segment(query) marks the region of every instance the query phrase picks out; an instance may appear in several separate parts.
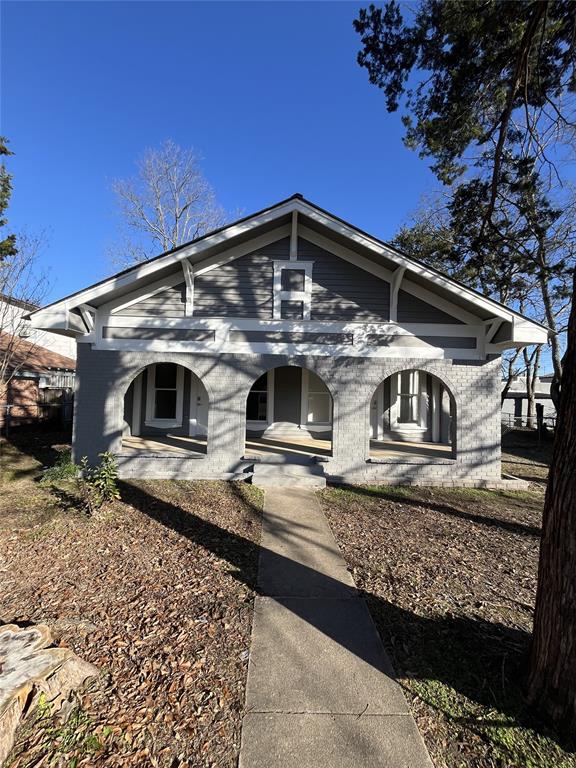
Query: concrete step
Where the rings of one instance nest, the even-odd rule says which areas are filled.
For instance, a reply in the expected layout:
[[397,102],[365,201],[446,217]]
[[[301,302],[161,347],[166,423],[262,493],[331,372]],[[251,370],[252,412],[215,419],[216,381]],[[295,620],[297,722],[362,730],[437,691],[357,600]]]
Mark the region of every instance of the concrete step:
[[261,487],[287,486],[294,487],[326,487],[326,479],[323,468],[317,465],[285,464],[264,464],[256,463],[254,466],[254,471],[251,484]]
[[295,440],[304,438],[311,439],[312,436],[308,429],[292,422],[275,422],[267,427],[263,434],[263,438],[275,438],[279,437],[297,439]]
[[284,464],[297,465],[308,465],[315,464],[317,460],[316,456],[309,455],[305,455],[281,453],[276,454],[272,453],[268,454],[264,453],[260,455],[251,455],[248,451],[243,460],[250,461],[254,463],[265,464],[286,465]]

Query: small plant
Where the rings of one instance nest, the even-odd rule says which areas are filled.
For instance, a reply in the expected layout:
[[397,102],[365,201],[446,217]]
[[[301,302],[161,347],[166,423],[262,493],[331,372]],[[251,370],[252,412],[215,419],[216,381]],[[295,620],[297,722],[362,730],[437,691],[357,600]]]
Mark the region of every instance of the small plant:
[[40,481],[43,484],[51,484],[60,481],[74,479],[78,473],[78,467],[72,461],[71,456],[71,452],[69,450],[61,452],[54,465],[45,469],[42,474]]
[[100,465],[93,470],[90,481],[100,500],[101,504],[107,503],[120,498],[120,494],[117,485],[118,473],[115,455],[110,452],[99,453],[100,460]]
[[77,487],[82,503],[90,515],[107,503],[120,498],[120,493],[117,485],[118,473],[115,455],[109,452],[99,453],[100,463],[95,467],[90,467],[86,456],[82,457],[79,466],[79,474],[77,478]]

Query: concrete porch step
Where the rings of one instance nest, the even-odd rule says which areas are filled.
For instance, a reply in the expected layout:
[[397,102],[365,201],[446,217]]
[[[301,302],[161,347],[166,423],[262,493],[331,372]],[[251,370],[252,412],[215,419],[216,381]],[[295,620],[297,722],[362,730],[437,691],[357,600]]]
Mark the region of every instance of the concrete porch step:
[[319,457],[303,454],[276,453],[251,455],[248,451],[244,457],[244,460],[262,464],[284,465],[288,464],[293,465],[308,465],[315,464]]
[[323,467],[313,464],[304,465],[300,464],[267,464],[255,463],[252,479],[252,484],[261,487],[287,486],[294,487],[326,487],[326,479]]
[[296,439],[300,439],[304,438],[311,439],[313,435],[304,427],[292,422],[275,422],[267,427],[263,434],[263,438],[274,438],[279,437]]

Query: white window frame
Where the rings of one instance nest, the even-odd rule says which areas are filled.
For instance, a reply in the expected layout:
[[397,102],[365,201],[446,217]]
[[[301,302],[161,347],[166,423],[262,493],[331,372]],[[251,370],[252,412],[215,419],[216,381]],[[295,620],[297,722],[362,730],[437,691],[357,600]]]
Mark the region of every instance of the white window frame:
[[[265,420],[246,420],[247,429],[260,429],[273,423],[274,419],[274,369],[272,369],[267,372],[267,414]],[[262,392],[263,390],[257,390]]]
[[[286,260],[274,262],[273,293],[274,298],[273,309],[273,317],[276,321],[282,319],[281,309],[283,301],[297,301],[302,302],[303,309],[302,320],[310,320],[311,312],[312,276],[313,262],[308,261]],[[304,272],[304,291],[287,290],[282,289],[282,270],[296,270]]]
[[[390,411],[391,421],[390,427],[392,431],[408,431],[412,430],[420,432],[425,431],[427,427],[427,410],[425,402],[425,393],[421,391],[420,370],[411,370],[397,373],[391,377],[391,407]],[[411,388],[411,396],[417,398],[417,420],[414,422],[399,422],[401,408],[400,403],[401,398],[400,389],[400,378],[402,373],[410,373],[412,381]]]
[[[182,426],[183,420],[184,371],[183,367],[176,364],[176,411],[175,418],[157,418],[154,416],[155,402],[155,394],[157,389],[155,385],[156,373],[156,364],[152,364],[148,369],[146,405],[146,414],[145,425],[159,428],[178,428]],[[161,390],[167,388],[157,388]]]

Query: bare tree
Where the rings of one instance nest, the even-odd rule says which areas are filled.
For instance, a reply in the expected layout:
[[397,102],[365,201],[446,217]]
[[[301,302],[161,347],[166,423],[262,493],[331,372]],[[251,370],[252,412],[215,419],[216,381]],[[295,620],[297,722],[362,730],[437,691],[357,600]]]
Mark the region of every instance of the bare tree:
[[193,240],[209,231],[222,226],[226,220],[225,211],[216,201],[213,189],[202,173],[198,156],[193,149],[184,149],[169,139],[157,149],[148,148],[137,163],[137,173],[133,178],[114,181],[112,186],[118,200],[122,224],[122,236],[120,245],[115,247],[113,257],[115,261],[127,265],[134,264]]
[[4,401],[9,383],[25,363],[22,353],[24,346],[30,354],[30,347],[26,331],[28,323],[25,319],[26,311],[39,306],[46,294],[48,283],[45,273],[39,269],[38,263],[40,250],[44,243],[44,236],[21,233],[16,237],[17,248],[16,252],[0,261],[0,402]]

